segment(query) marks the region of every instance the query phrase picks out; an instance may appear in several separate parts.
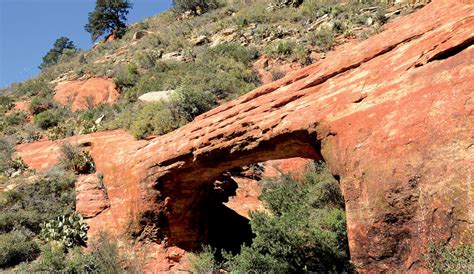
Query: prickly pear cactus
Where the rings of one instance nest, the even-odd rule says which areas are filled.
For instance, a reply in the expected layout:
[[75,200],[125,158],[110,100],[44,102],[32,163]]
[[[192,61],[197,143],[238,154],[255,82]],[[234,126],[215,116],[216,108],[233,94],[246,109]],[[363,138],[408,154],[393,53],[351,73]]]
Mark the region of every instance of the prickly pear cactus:
[[47,242],[52,241],[56,241],[60,242],[68,248],[72,247],[76,245],[85,245],[87,241],[87,237],[88,225],[84,221],[82,216],[78,213],[71,213],[73,214],[65,215],[61,216],[54,220],[49,221],[41,225],[42,231],[41,229],[40,237]]

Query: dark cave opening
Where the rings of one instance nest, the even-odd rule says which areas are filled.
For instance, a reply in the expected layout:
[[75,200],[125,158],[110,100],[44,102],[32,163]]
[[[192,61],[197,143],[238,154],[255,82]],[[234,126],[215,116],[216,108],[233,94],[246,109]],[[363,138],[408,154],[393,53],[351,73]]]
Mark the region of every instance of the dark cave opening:
[[[207,214],[205,214],[207,228],[206,239],[206,244],[218,251],[222,250],[235,254],[239,253],[242,245],[250,245],[254,236],[252,232],[249,219],[227,205],[231,197],[236,197],[239,186],[234,176],[245,176],[244,170],[250,168],[236,168],[225,173],[212,184],[212,189],[209,195],[207,205]],[[253,176],[254,172],[252,175],[245,175],[248,176]]]

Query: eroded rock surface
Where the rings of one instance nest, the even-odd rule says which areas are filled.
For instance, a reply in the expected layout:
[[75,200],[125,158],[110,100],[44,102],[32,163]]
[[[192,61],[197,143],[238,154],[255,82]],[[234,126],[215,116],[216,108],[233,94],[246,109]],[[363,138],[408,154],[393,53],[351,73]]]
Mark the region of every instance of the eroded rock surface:
[[101,104],[110,104],[116,101],[119,97],[119,93],[115,84],[112,79],[93,78],[85,80],[80,80],[66,81],[58,83],[55,89],[55,93],[54,100],[63,105],[70,105],[72,111],[83,110]]
[[[222,173],[233,168],[268,160],[297,157],[325,160],[334,176],[339,180],[345,198],[351,257],[359,271],[415,271],[423,269],[423,256],[429,243],[473,242],[468,233],[473,230],[474,214],[472,183],[474,164],[474,7],[458,1],[436,0],[419,11],[387,25],[387,30],[356,45],[347,46],[328,54],[326,58],[275,82],[266,85],[198,117],[191,123],[169,134],[147,141],[134,141],[124,132],[100,133],[75,138],[89,142],[97,171],[103,173],[111,207],[89,220],[91,234],[105,228],[113,233],[127,232],[143,242],[162,242],[185,249],[195,248],[209,237],[206,223],[209,193]],[[20,146],[19,152],[27,164],[40,167],[57,150],[41,148],[37,143]]]

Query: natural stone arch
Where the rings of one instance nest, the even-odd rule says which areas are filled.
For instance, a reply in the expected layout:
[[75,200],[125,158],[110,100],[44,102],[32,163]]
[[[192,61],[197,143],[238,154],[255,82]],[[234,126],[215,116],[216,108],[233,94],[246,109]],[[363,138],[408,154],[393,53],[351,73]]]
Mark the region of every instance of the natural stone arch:
[[[104,229],[117,234],[126,232],[140,239],[169,242],[191,247],[200,240],[198,224],[199,216],[193,209],[205,194],[205,185],[230,168],[264,160],[298,156],[325,160],[331,171],[339,180],[345,199],[351,256],[359,271],[414,271],[423,268],[423,258],[428,242],[472,241],[468,233],[473,230],[472,184],[474,160],[473,141],[474,85],[473,6],[454,1],[436,0],[418,12],[386,25],[387,30],[357,45],[350,45],[328,55],[325,59],[265,86],[200,116],[191,123],[173,132],[149,141],[135,141],[123,137],[119,142],[111,137],[118,132],[75,137],[76,142],[88,141],[99,172],[103,172],[111,207],[89,220],[92,234]],[[26,154],[34,154],[34,145],[18,148]]]

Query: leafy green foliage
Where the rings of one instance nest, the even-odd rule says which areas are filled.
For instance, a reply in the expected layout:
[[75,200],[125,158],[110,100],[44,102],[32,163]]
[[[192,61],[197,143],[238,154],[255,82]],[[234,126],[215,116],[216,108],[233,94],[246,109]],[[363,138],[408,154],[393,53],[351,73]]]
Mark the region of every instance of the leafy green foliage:
[[95,41],[101,36],[108,32],[116,34],[114,35],[120,38],[124,34],[126,27],[125,20],[126,22],[126,17],[132,5],[129,1],[125,0],[97,0],[95,10],[89,14],[88,22],[85,26],[85,30],[91,34],[93,42]]
[[435,273],[470,273],[474,271],[474,247],[471,243],[471,245],[461,243],[455,246],[443,245],[432,245],[429,247],[429,251],[426,256],[427,262],[427,267]]
[[90,245],[90,253],[85,253],[82,248],[77,246],[67,250],[65,246],[57,242],[50,242],[43,246],[41,252],[41,257],[36,261],[31,264],[22,266],[19,270],[23,272],[33,272],[88,273],[121,273],[125,271],[135,273],[138,271],[137,262],[132,258],[128,258],[119,254],[117,243],[108,236],[102,233],[98,237],[93,239]]
[[34,122],[38,127],[42,129],[46,129],[51,128],[57,126],[63,117],[63,113],[64,112],[59,109],[51,109],[44,111],[34,116]]
[[34,115],[38,114],[42,112],[52,108],[54,105],[52,102],[52,97],[51,94],[44,96],[34,96],[29,105],[29,111]]
[[189,257],[193,270],[197,272],[198,273],[212,273],[220,268],[220,267],[215,257],[216,257],[216,252],[212,247],[208,246],[204,246],[202,251],[199,253],[191,253]]
[[85,223],[81,215],[75,212],[68,215],[61,216],[56,219],[41,224],[41,230],[40,237],[44,240],[48,242],[53,241],[57,241],[64,245],[65,247],[70,248],[76,245],[81,245],[85,246],[87,239],[87,235],[88,227]]
[[0,115],[0,131],[5,131],[3,130],[9,127],[21,125],[25,123],[26,121],[27,115],[28,114],[23,111],[19,110],[20,111],[14,111],[8,115],[4,116]]
[[59,170],[53,170],[49,172],[41,175],[32,182],[20,181],[15,189],[2,193],[2,198],[0,204],[0,233],[6,233],[15,230],[24,229],[38,235],[41,229],[40,224],[58,217],[72,213],[74,209],[75,201],[74,183],[75,179],[75,175]]
[[16,265],[21,262],[34,260],[39,254],[39,248],[36,242],[31,239],[32,238],[19,231],[12,231],[12,232],[0,234],[0,267],[3,268]]
[[67,143],[63,145],[62,144],[61,149],[62,155],[61,162],[67,170],[71,170],[77,174],[86,174],[95,172],[95,165],[91,156],[87,151],[81,151],[76,147],[75,147]]
[[39,67],[40,69],[44,69],[48,67],[57,63],[61,56],[66,55],[70,55],[76,52],[78,50],[77,49],[73,42],[69,38],[65,37],[60,37],[55,41],[53,46],[43,58],[43,61]]
[[256,236],[250,247],[243,247],[240,254],[230,258],[229,266],[232,271],[241,272],[255,271],[260,272],[299,272],[303,271],[318,272],[343,272],[352,271],[349,257],[344,207],[344,203],[336,181],[331,176],[325,168],[320,164],[312,167],[312,171],[306,174],[304,180],[295,179],[291,174],[285,174],[281,177],[267,180],[262,189],[261,199],[269,210],[270,214],[263,212],[252,212],[251,217],[251,223],[252,229]]
[[14,172],[26,170],[28,168],[21,158],[13,158],[14,146],[14,139],[11,137],[0,137],[0,175],[11,176]]
[[173,0],[173,8],[175,12],[179,13],[183,13],[189,11],[197,15],[201,15],[201,14],[210,10],[215,9],[219,7],[219,2],[216,0]]
[[4,95],[0,95],[0,113],[4,113],[11,109],[14,105],[13,99],[11,97]]

